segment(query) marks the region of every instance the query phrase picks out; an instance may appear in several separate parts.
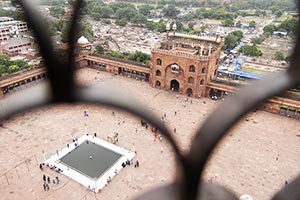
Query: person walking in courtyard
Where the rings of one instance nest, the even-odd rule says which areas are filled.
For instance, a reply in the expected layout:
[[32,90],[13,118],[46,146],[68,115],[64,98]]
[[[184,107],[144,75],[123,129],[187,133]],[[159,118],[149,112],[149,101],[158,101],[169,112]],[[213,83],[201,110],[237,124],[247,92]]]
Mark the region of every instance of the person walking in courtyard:
[[45,183],[47,191],[49,191],[50,187],[51,186],[47,183]]
[[134,166],[135,168],[138,167],[139,167],[139,161],[137,159]]
[[42,164],[39,165],[39,166],[39,167],[42,172],[43,168]]
[[175,134],[176,132],[176,128],[175,127],[173,131],[174,131]]
[[60,181],[57,175],[56,177],[56,182],[58,185]]
[[47,180],[48,184],[50,184],[50,177],[48,175]]
[[46,175],[44,173],[43,177],[43,181],[46,182]]
[[86,111],[84,111],[84,117],[88,117],[88,112]]
[[43,186],[44,191],[46,191],[47,187],[46,189],[46,181],[45,183],[44,181]]

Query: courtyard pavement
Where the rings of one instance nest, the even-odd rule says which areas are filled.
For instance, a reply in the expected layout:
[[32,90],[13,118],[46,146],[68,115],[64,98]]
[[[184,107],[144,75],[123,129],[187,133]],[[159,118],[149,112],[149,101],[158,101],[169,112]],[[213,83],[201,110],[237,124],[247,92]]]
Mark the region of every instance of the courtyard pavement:
[[[84,104],[51,106],[29,111],[2,122],[0,129],[0,199],[11,200],[70,199],[74,200],[91,199],[117,200],[132,199],[138,195],[156,187],[170,183],[176,176],[176,165],[172,150],[166,141],[155,140],[150,130],[140,125],[140,119],[120,110]],[[231,190],[238,196],[245,193],[249,194],[256,200],[269,199],[275,191],[282,187],[300,172],[299,164],[300,160],[300,124],[297,120],[261,111],[247,114],[248,120],[243,119],[230,131],[228,135],[217,147],[205,170],[204,179],[224,185]],[[134,159],[139,161],[140,167],[127,166],[99,193],[95,194],[76,182],[47,168],[41,171],[38,166],[43,160],[72,142],[72,137],[79,137],[88,132],[92,134],[96,132],[98,137],[105,140],[115,132],[119,133],[119,140],[117,145],[138,152]],[[140,103],[145,105],[160,118],[166,113],[165,123],[172,131],[175,127],[177,132],[173,134],[182,151],[188,150],[195,132],[209,115],[222,101],[213,101],[206,98],[189,100],[184,108],[183,103],[186,96],[181,95],[177,98],[175,93],[150,87],[148,83],[90,69],[81,69],[77,78],[80,83],[86,85],[94,84],[117,87],[122,90],[130,92]],[[61,181],[58,185],[51,183],[49,191],[43,191],[43,173],[52,179],[58,175]],[[10,97],[9,96],[0,101],[2,107]],[[83,111],[88,111],[89,116],[84,118]]]

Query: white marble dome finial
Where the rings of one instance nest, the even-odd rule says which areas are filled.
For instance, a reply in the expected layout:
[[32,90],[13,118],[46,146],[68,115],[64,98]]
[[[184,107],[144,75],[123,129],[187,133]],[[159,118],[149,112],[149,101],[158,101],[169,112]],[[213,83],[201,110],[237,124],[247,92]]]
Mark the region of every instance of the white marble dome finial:
[[244,194],[240,196],[239,200],[253,200],[253,199],[250,195],[246,194]]
[[175,31],[177,28],[176,21],[174,21],[174,23],[172,29]]
[[88,44],[89,43],[88,39],[83,36],[81,36],[77,41],[78,44]]
[[170,23],[168,21],[166,24],[166,30],[169,31],[170,29]]

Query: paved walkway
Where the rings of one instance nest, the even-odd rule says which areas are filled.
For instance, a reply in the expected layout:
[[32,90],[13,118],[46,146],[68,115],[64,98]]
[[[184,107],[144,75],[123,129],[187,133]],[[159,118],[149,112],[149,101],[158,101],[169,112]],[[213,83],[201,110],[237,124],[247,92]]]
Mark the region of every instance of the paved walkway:
[[[9,171],[7,175],[10,185],[8,185],[5,176],[0,176],[0,187],[1,199],[28,199],[32,200],[49,199],[94,199],[117,200],[130,199],[152,188],[171,182],[175,175],[176,164],[173,158],[172,150],[165,141],[155,141],[150,130],[140,126],[140,119],[133,117],[122,111],[91,105],[78,104],[73,106],[62,105],[47,107],[21,114],[4,122],[0,130],[0,167],[1,175]],[[219,145],[205,171],[205,178],[224,185],[232,190],[238,195],[245,193],[252,195],[255,200],[267,199],[288,180],[299,173],[300,153],[300,136],[300,125],[299,121],[264,112],[259,112],[248,114],[249,121],[243,120],[231,130],[227,138]],[[122,170],[101,193],[95,194],[69,178],[47,169],[41,172],[38,167],[35,160],[42,163],[44,155],[47,158],[71,142],[72,138],[82,136],[86,131],[90,133],[96,132],[98,137],[104,139],[116,132],[120,133],[118,145],[139,152],[135,158],[139,160],[140,168],[129,166]],[[99,84],[117,86],[123,90],[129,91],[136,97],[137,101],[146,105],[160,118],[166,113],[165,120],[170,129],[177,128],[174,135],[182,150],[188,149],[196,129],[215,108],[222,101],[212,101],[208,99],[193,99],[193,103],[187,103],[186,107],[182,107],[185,96],[176,97],[176,93],[169,92],[152,88],[147,83],[89,69],[81,69],[78,78],[82,84]],[[50,191],[44,191],[42,177],[44,173],[52,178],[58,175],[61,181],[59,185],[50,184]],[[82,116],[85,110],[89,112],[89,117]],[[6,97],[1,103],[5,106]],[[23,161],[29,157],[28,163]],[[114,117],[112,111],[116,112]]]

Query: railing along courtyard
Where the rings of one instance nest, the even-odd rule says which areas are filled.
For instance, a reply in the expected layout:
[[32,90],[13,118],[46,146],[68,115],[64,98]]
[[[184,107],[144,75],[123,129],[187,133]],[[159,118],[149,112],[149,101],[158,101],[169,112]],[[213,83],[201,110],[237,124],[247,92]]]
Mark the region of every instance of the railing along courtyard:
[[[297,35],[295,47],[291,57],[290,66],[287,71],[274,75],[270,76],[265,79],[254,82],[224,101],[207,119],[203,125],[199,128],[188,152],[184,154],[180,151],[176,142],[171,136],[170,132],[166,127],[149,109],[133,100],[130,95],[126,96],[119,96],[117,89],[109,87],[80,87],[76,84],[74,78],[75,68],[74,59],[75,61],[74,51],[76,39],[74,33],[78,30],[77,20],[79,20],[80,10],[83,6],[83,0],[77,0],[74,5],[74,12],[69,35],[70,47],[68,51],[68,60],[62,60],[54,56],[54,52],[50,37],[48,30],[37,9],[31,4],[29,0],[20,0],[19,2],[23,8],[28,22],[35,34],[37,40],[48,71],[49,83],[47,90],[44,87],[36,88],[34,92],[23,91],[15,95],[9,104],[0,111],[0,119],[4,120],[8,117],[16,113],[35,107],[59,103],[69,103],[82,102],[108,106],[121,109],[129,112],[145,120],[159,129],[162,134],[166,137],[173,148],[177,161],[177,177],[174,182],[166,186],[154,190],[144,194],[137,198],[143,200],[177,200],[228,200],[239,199],[224,187],[211,183],[207,183],[203,181],[202,176],[204,168],[213,150],[231,127],[235,125],[238,121],[250,111],[267,99],[275,95],[279,95],[287,89],[298,86],[300,82],[300,40],[299,35]],[[300,177],[294,177],[296,178],[279,191],[272,199],[275,200],[300,200]],[[226,118],[221,116],[226,113]]]

